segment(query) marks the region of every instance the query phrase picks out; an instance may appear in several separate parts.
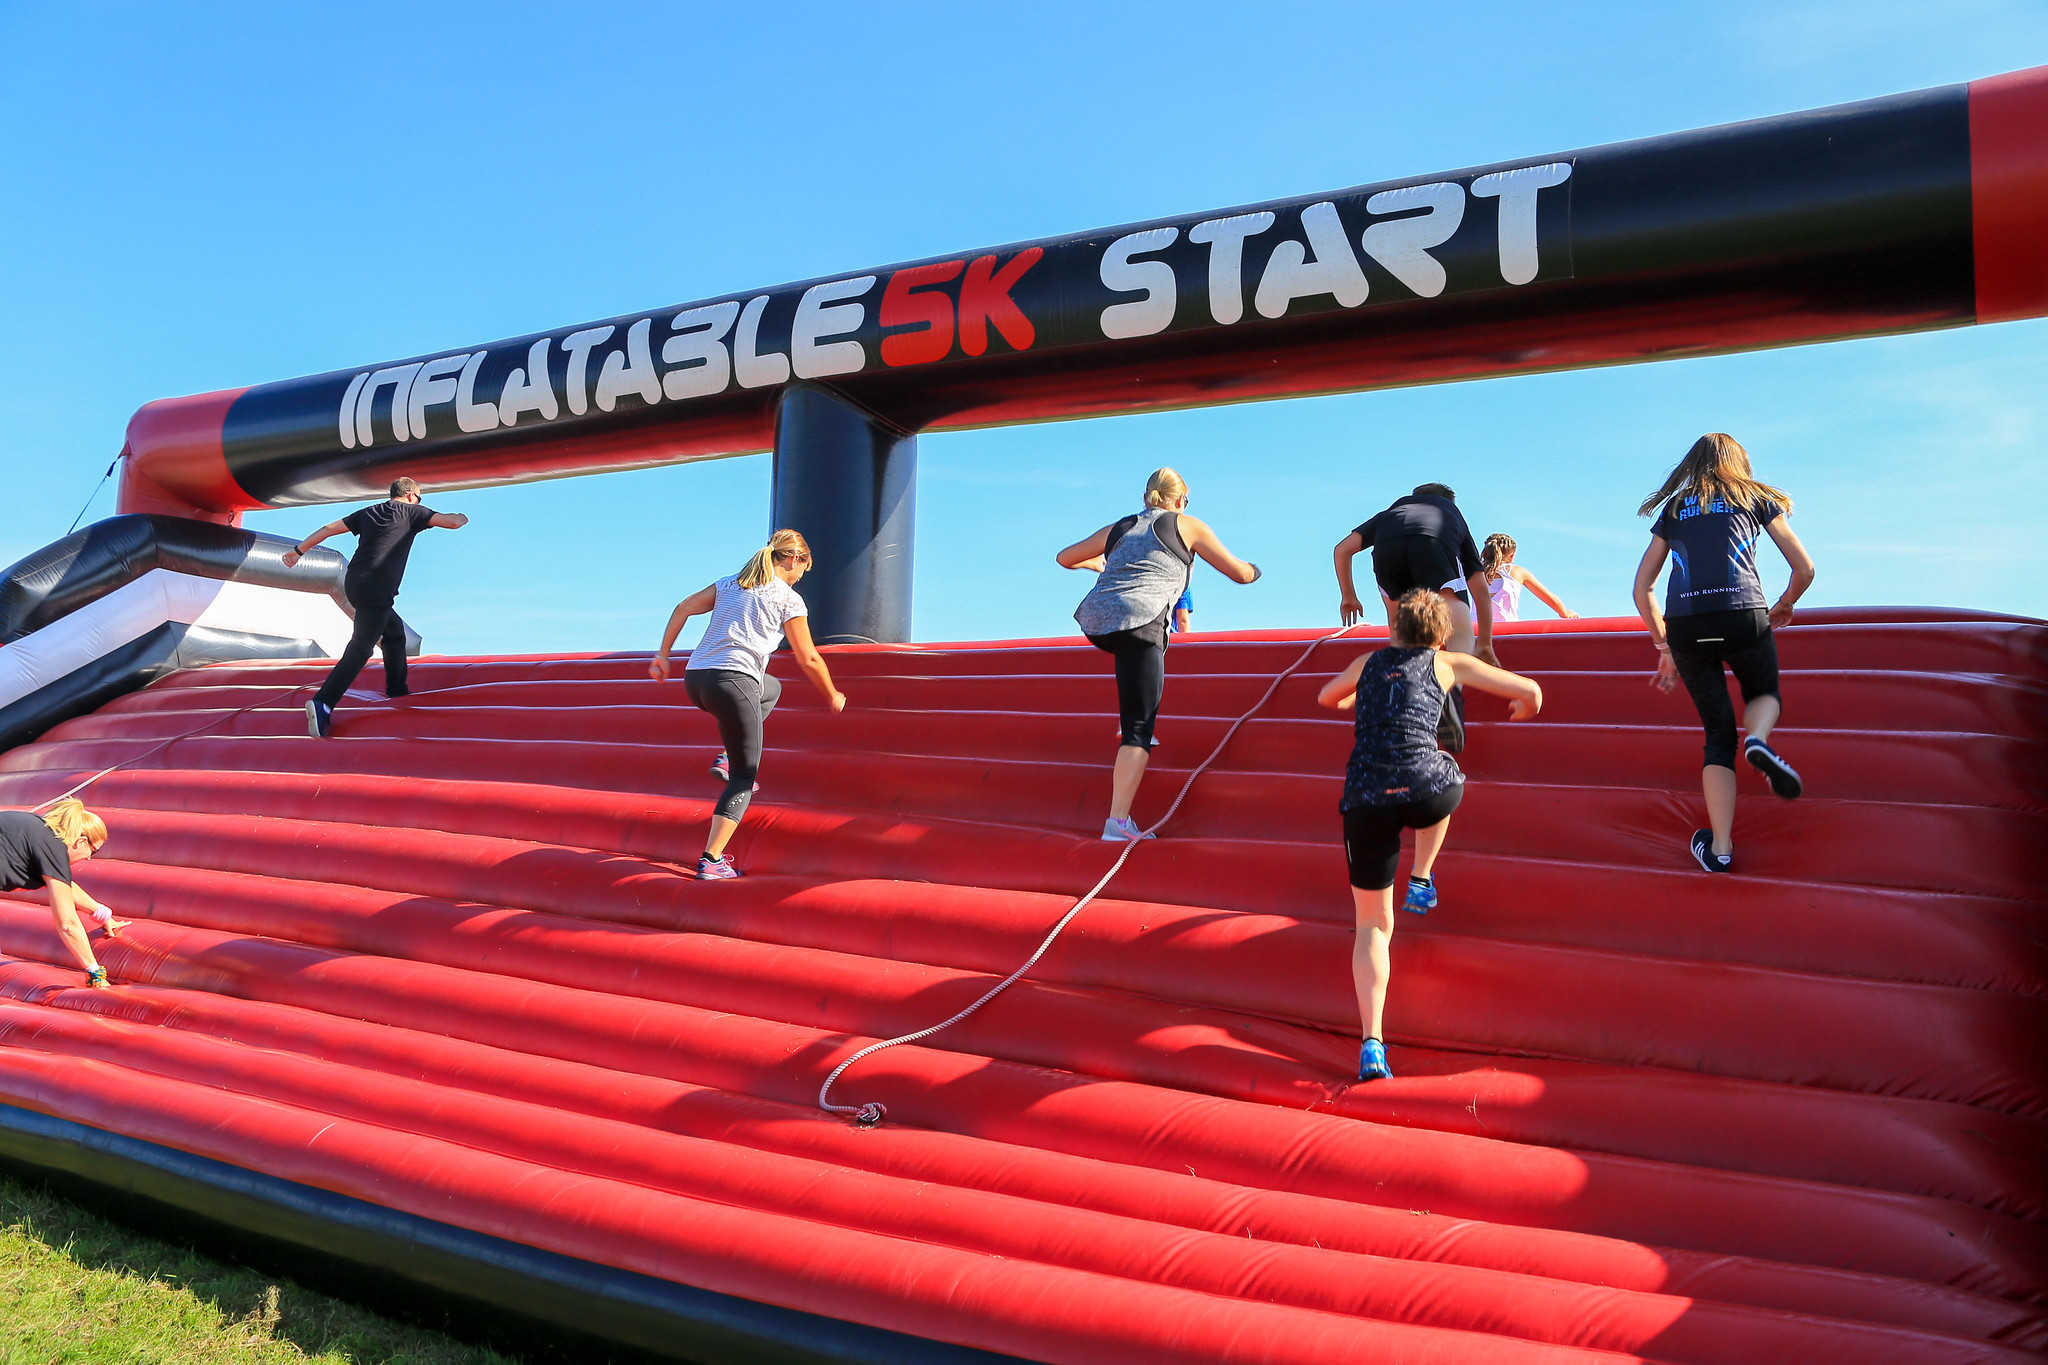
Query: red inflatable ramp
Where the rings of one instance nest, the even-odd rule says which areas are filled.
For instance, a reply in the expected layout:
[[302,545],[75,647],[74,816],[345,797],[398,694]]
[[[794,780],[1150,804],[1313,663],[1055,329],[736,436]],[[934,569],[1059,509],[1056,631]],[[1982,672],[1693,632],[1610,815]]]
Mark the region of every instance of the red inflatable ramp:
[[[1544,683],[1544,716],[1522,726],[1475,698],[1464,800],[1438,868],[1441,908],[1398,926],[1388,1020],[1395,1080],[1356,1085],[1350,913],[1335,806],[1349,723],[1314,707],[1315,687],[1373,640],[1321,644],[1029,976],[956,1028],[856,1063],[833,1098],[888,1107],[873,1130],[818,1112],[819,1083],[857,1048],[946,1019],[1011,970],[1118,852],[1100,841],[1116,709],[1107,656],[1074,640],[835,649],[848,709],[830,716],[792,675],[734,854],[747,878],[700,884],[692,872],[714,796],[715,726],[635,655],[419,660],[404,702],[353,694],[327,743],[305,739],[302,703],[322,664],[229,664],[179,673],[0,756],[0,804],[33,806],[116,764],[84,794],[114,837],[79,880],[136,924],[99,950],[116,985],[87,990],[34,895],[0,898],[0,1156],[385,1271],[505,1311],[686,1359],[1124,1362],[1686,1362],[1698,1365],[2022,1362],[2048,1349],[2048,625],[1960,611],[1806,611],[1782,636],[1786,717],[1777,742],[1807,781],[1791,804],[1742,772],[1735,875],[1707,878],[1685,850],[1701,812],[1698,728],[1687,699],[1647,687],[1654,656],[1632,621],[1505,626],[1501,662]],[[1158,818],[1190,772],[1318,632],[1266,630],[1177,641],[1139,822]]]

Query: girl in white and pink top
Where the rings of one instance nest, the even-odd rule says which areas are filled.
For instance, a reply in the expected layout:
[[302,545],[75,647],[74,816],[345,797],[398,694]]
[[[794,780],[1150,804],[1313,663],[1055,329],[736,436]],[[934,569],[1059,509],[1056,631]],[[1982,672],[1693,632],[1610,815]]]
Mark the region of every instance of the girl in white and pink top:
[[1524,586],[1562,618],[1575,620],[1579,614],[1568,608],[1529,571],[1515,564],[1516,541],[1504,533],[1495,533],[1487,537],[1481,552],[1481,568],[1485,575],[1496,622],[1518,620],[1521,593]]

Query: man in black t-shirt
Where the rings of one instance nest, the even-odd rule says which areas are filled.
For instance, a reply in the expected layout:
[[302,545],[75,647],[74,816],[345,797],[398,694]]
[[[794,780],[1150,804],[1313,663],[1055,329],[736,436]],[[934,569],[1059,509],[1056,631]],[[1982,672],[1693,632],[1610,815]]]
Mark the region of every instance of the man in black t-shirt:
[[[1334,548],[1334,565],[1341,592],[1340,616],[1347,627],[1363,618],[1365,612],[1352,580],[1352,560],[1362,550],[1371,549],[1376,584],[1386,603],[1391,631],[1393,605],[1402,594],[1417,586],[1442,593],[1450,607],[1453,625],[1449,649],[1474,655],[1498,667],[1492,647],[1493,621],[1491,599],[1480,564],[1480,552],[1448,486],[1431,483],[1422,485],[1355,529]],[[1444,586],[1462,578],[1467,590],[1461,593]]]
[[422,505],[418,483],[402,476],[391,484],[389,501],[356,510],[342,520],[328,524],[284,554],[284,565],[292,568],[314,545],[347,531],[359,537],[358,551],[349,563],[344,589],[354,613],[354,626],[350,641],[324,684],[307,705],[309,735],[325,739],[331,731],[332,711],[375,649],[382,649],[387,697],[407,696],[406,628],[394,607],[414,537],[428,527],[457,529],[467,524],[467,515],[437,513]]

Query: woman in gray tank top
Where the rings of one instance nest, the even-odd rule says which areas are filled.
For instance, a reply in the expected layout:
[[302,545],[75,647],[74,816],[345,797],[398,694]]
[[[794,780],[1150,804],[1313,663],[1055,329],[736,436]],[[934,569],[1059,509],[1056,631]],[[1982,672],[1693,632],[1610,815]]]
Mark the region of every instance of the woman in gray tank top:
[[1066,568],[1095,570],[1100,575],[1074,614],[1088,640],[1114,656],[1120,715],[1119,746],[1114,763],[1111,808],[1101,837],[1108,842],[1145,837],[1129,814],[1146,767],[1163,690],[1167,619],[1187,585],[1197,555],[1234,582],[1249,584],[1261,575],[1256,565],[1233,556],[1205,523],[1184,513],[1188,502],[1186,484],[1174,470],[1162,467],[1148,479],[1145,510],[1119,520],[1059,552],[1056,561]]

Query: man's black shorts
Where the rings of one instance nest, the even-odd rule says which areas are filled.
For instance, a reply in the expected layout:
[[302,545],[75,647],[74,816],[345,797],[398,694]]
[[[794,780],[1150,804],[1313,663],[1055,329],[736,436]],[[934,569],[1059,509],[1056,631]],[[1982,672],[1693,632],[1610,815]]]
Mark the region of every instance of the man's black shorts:
[[1463,577],[1455,549],[1430,536],[1410,536],[1373,545],[1373,570],[1378,587],[1390,598],[1397,600],[1407,591],[1420,586],[1436,592],[1447,583]]

